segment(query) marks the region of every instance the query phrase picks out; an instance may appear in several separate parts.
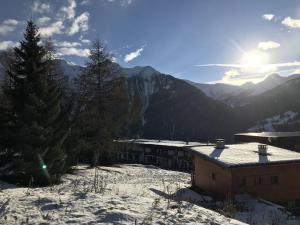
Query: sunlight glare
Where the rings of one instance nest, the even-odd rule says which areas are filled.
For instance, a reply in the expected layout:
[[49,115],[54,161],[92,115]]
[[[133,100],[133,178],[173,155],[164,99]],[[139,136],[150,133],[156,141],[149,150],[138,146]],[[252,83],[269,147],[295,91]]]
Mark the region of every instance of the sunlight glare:
[[241,65],[245,66],[245,68],[250,68],[255,69],[253,68],[259,69],[265,65],[268,61],[268,57],[267,54],[256,50],[251,50],[253,51],[245,52],[243,55],[241,59]]

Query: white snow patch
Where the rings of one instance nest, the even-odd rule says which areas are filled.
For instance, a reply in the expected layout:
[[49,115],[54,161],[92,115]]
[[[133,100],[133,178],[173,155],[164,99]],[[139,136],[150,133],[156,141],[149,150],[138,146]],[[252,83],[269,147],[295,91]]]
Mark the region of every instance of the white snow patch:
[[298,220],[288,212],[286,211],[284,207],[275,204],[261,199],[252,198],[252,197],[246,194],[242,194],[236,196],[237,203],[242,205],[245,209],[245,211],[235,213],[235,218],[246,222],[250,224],[255,224],[259,225],[261,224],[265,225],[270,224],[274,224],[278,225],[282,224],[299,224],[300,221]]
[[275,131],[275,130],[274,126],[278,125],[282,125],[295,122],[294,120],[298,114],[297,112],[289,111],[286,112],[282,114],[276,115],[272,117],[270,117],[258,122],[256,125],[248,129],[247,131],[251,132],[266,131],[270,132]]

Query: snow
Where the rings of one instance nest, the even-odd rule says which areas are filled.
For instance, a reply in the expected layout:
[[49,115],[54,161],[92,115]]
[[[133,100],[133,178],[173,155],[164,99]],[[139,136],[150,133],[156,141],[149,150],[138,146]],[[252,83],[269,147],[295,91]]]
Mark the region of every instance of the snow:
[[175,147],[186,147],[199,146],[208,145],[203,143],[197,142],[187,142],[181,141],[163,140],[144,139],[129,139],[127,140],[116,140],[116,142],[123,143],[132,143],[146,145],[166,146]]
[[[276,207],[254,199],[244,202],[246,211],[237,211],[229,215],[239,220],[226,217],[216,211],[225,212],[225,202],[214,202],[211,197],[197,194],[189,189],[190,183],[190,174],[159,169],[155,167],[133,164],[131,165],[116,165],[112,167],[99,167],[95,169],[90,169],[83,165],[77,166],[73,173],[65,175],[61,184],[52,187],[36,188],[22,188],[0,182],[0,224],[14,225],[19,224],[157,224],[161,225],[168,224],[203,224],[227,225],[232,224],[241,225],[249,222],[249,218],[253,218],[257,221],[266,221],[266,223],[256,223],[260,224],[270,224],[271,218],[268,213],[271,209],[273,214],[285,219],[289,215]],[[207,208],[215,208],[215,212]],[[219,210],[215,207],[220,204]],[[275,223],[278,225],[287,223]],[[298,223],[288,223],[294,225]],[[247,210],[251,207],[252,211]]]
[[122,75],[124,75],[128,77],[135,76],[137,75],[142,76],[146,78],[154,74],[160,73],[153,68],[149,66],[141,67],[143,66],[136,66],[132,68],[122,68],[121,73],[122,71]]
[[227,167],[231,167],[245,165],[261,164],[265,164],[285,162],[296,162],[294,161],[300,162],[300,153],[268,145],[267,151],[267,155],[262,155],[258,154],[258,147],[259,143],[252,142],[254,143],[234,144],[230,145],[226,145],[226,149],[217,149],[212,146],[206,146],[192,147],[191,150],[197,154],[199,154],[204,157],[210,159]]
[[246,136],[263,137],[271,138],[286,137],[300,137],[300,132],[294,131],[296,132],[258,132],[242,133],[238,133],[234,135],[241,136]]
[[275,126],[282,125],[296,122],[298,122],[293,120],[300,114],[296,113],[298,112],[288,111],[282,114],[276,115],[272,117],[270,117],[258,122],[256,125],[248,129],[248,131],[252,132],[256,131],[260,131],[262,130],[272,132],[270,131],[275,131],[274,125]]
[[262,199],[256,199],[246,194],[236,195],[236,203],[244,207],[245,209],[244,211],[236,212],[234,217],[239,220],[242,220],[250,224],[264,225],[271,224],[277,225],[281,224],[290,225],[295,224],[299,224],[300,221],[295,218],[289,213],[285,209],[285,208],[279,205],[266,201]]

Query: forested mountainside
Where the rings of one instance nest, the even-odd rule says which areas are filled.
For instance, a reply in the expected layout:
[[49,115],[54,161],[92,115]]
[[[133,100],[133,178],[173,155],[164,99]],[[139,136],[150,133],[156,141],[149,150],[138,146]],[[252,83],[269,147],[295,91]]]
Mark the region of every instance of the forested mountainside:
[[[212,140],[219,137],[223,137],[231,141],[234,133],[248,130],[253,131],[280,131],[287,130],[291,131],[300,129],[300,120],[299,116],[300,106],[300,99],[298,98],[300,90],[300,78],[296,75],[286,78],[281,77],[277,75],[272,75],[264,81],[258,84],[247,84],[243,86],[235,86],[223,84],[198,84],[178,79],[170,75],[163,74],[148,66],[144,67],[124,68],[115,63],[115,73],[123,78],[127,99],[127,107],[121,106],[119,110],[124,111],[128,116],[127,123],[127,127],[121,134],[121,136],[128,137],[140,137],[162,139],[173,139],[207,141]],[[83,68],[79,66],[70,64],[63,60],[58,60],[62,70],[71,83],[82,72]],[[221,100],[216,96],[224,96]]]
[[[235,96],[235,101],[244,102],[244,104],[237,104],[233,107],[221,101],[212,98],[199,89],[189,83],[171,76],[162,74],[150,67],[139,67],[131,69],[134,71],[133,76],[128,76],[130,69],[126,69],[127,79],[126,77],[128,95],[130,100],[129,105],[132,124],[130,129],[131,135],[137,135],[149,138],[185,139],[206,141],[219,137],[224,137],[231,141],[234,133],[248,131],[282,131],[286,130],[293,131],[299,130],[299,116],[300,100],[297,100],[299,95],[299,85],[300,79],[299,75],[295,75],[288,77],[283,77],[273,74],[264,81],[253,86],[248,84],[248,89]],[[266,91],[262,90],[264,86]]]
[[130,77],[127,81],[127,90],[130,97],[130,106],[132,118],[135,118],[134,129],[135,133],[148,138],[167,138],[165,139],[198,140],[206,141],[217,137],[224,137],[229,138],[236,129],[234,112],[230,107],[205,95],[203,92],[181,80],[168,75],[158,74],[152,74],[151,76],[145,77],[137,75]]

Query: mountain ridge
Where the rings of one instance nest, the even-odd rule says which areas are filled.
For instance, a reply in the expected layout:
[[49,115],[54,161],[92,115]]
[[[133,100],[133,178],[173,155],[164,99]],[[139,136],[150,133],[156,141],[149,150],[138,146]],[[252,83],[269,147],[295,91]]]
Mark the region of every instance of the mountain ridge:
[[[209,86],[206,84],[200,84],[201,89],[197,83],[176,78],[170,75],[161,73],[150,66],[146,67],[139,66],[131,68],[124,68],[117,64],[114,64],[116,74],[124,78],[126,88],[127,104],[126,109],[129,116],[128,120],[129,130],[122,135],[129,137],[140,137],[162,139],[160,138],[173,139],[205,141],[222,137],[231,142],[234,133],[244,131],[254,126],[264,129],[262,125],[266,119],[284,115],[288,112],[293,113],[295,122],[300,109],[292,105],[295,103],[300,106],[300,102],[290,100],[297,99],[300,94],[300,87],[296,86],[300,80],[300,75],[294,75],[287,78],[274,74],[259,84],[247,84],[243,87],[236,86],[225,84],[213,84]],[[83,66],[71,65],[64,60],[57,60],[66,76],[71,80],[78,76],[84,68]],[[272,126],[279,130],[291,128],[291,130],[300,129],[297,122],[291,123],[287,126],[277,123]],[[223,99],[214,98],[210,96],[210,87],[216,88],[217,94]],[[253,89],[256,85],[257,89]],[[255,90],[255,94],[251,94]]]

